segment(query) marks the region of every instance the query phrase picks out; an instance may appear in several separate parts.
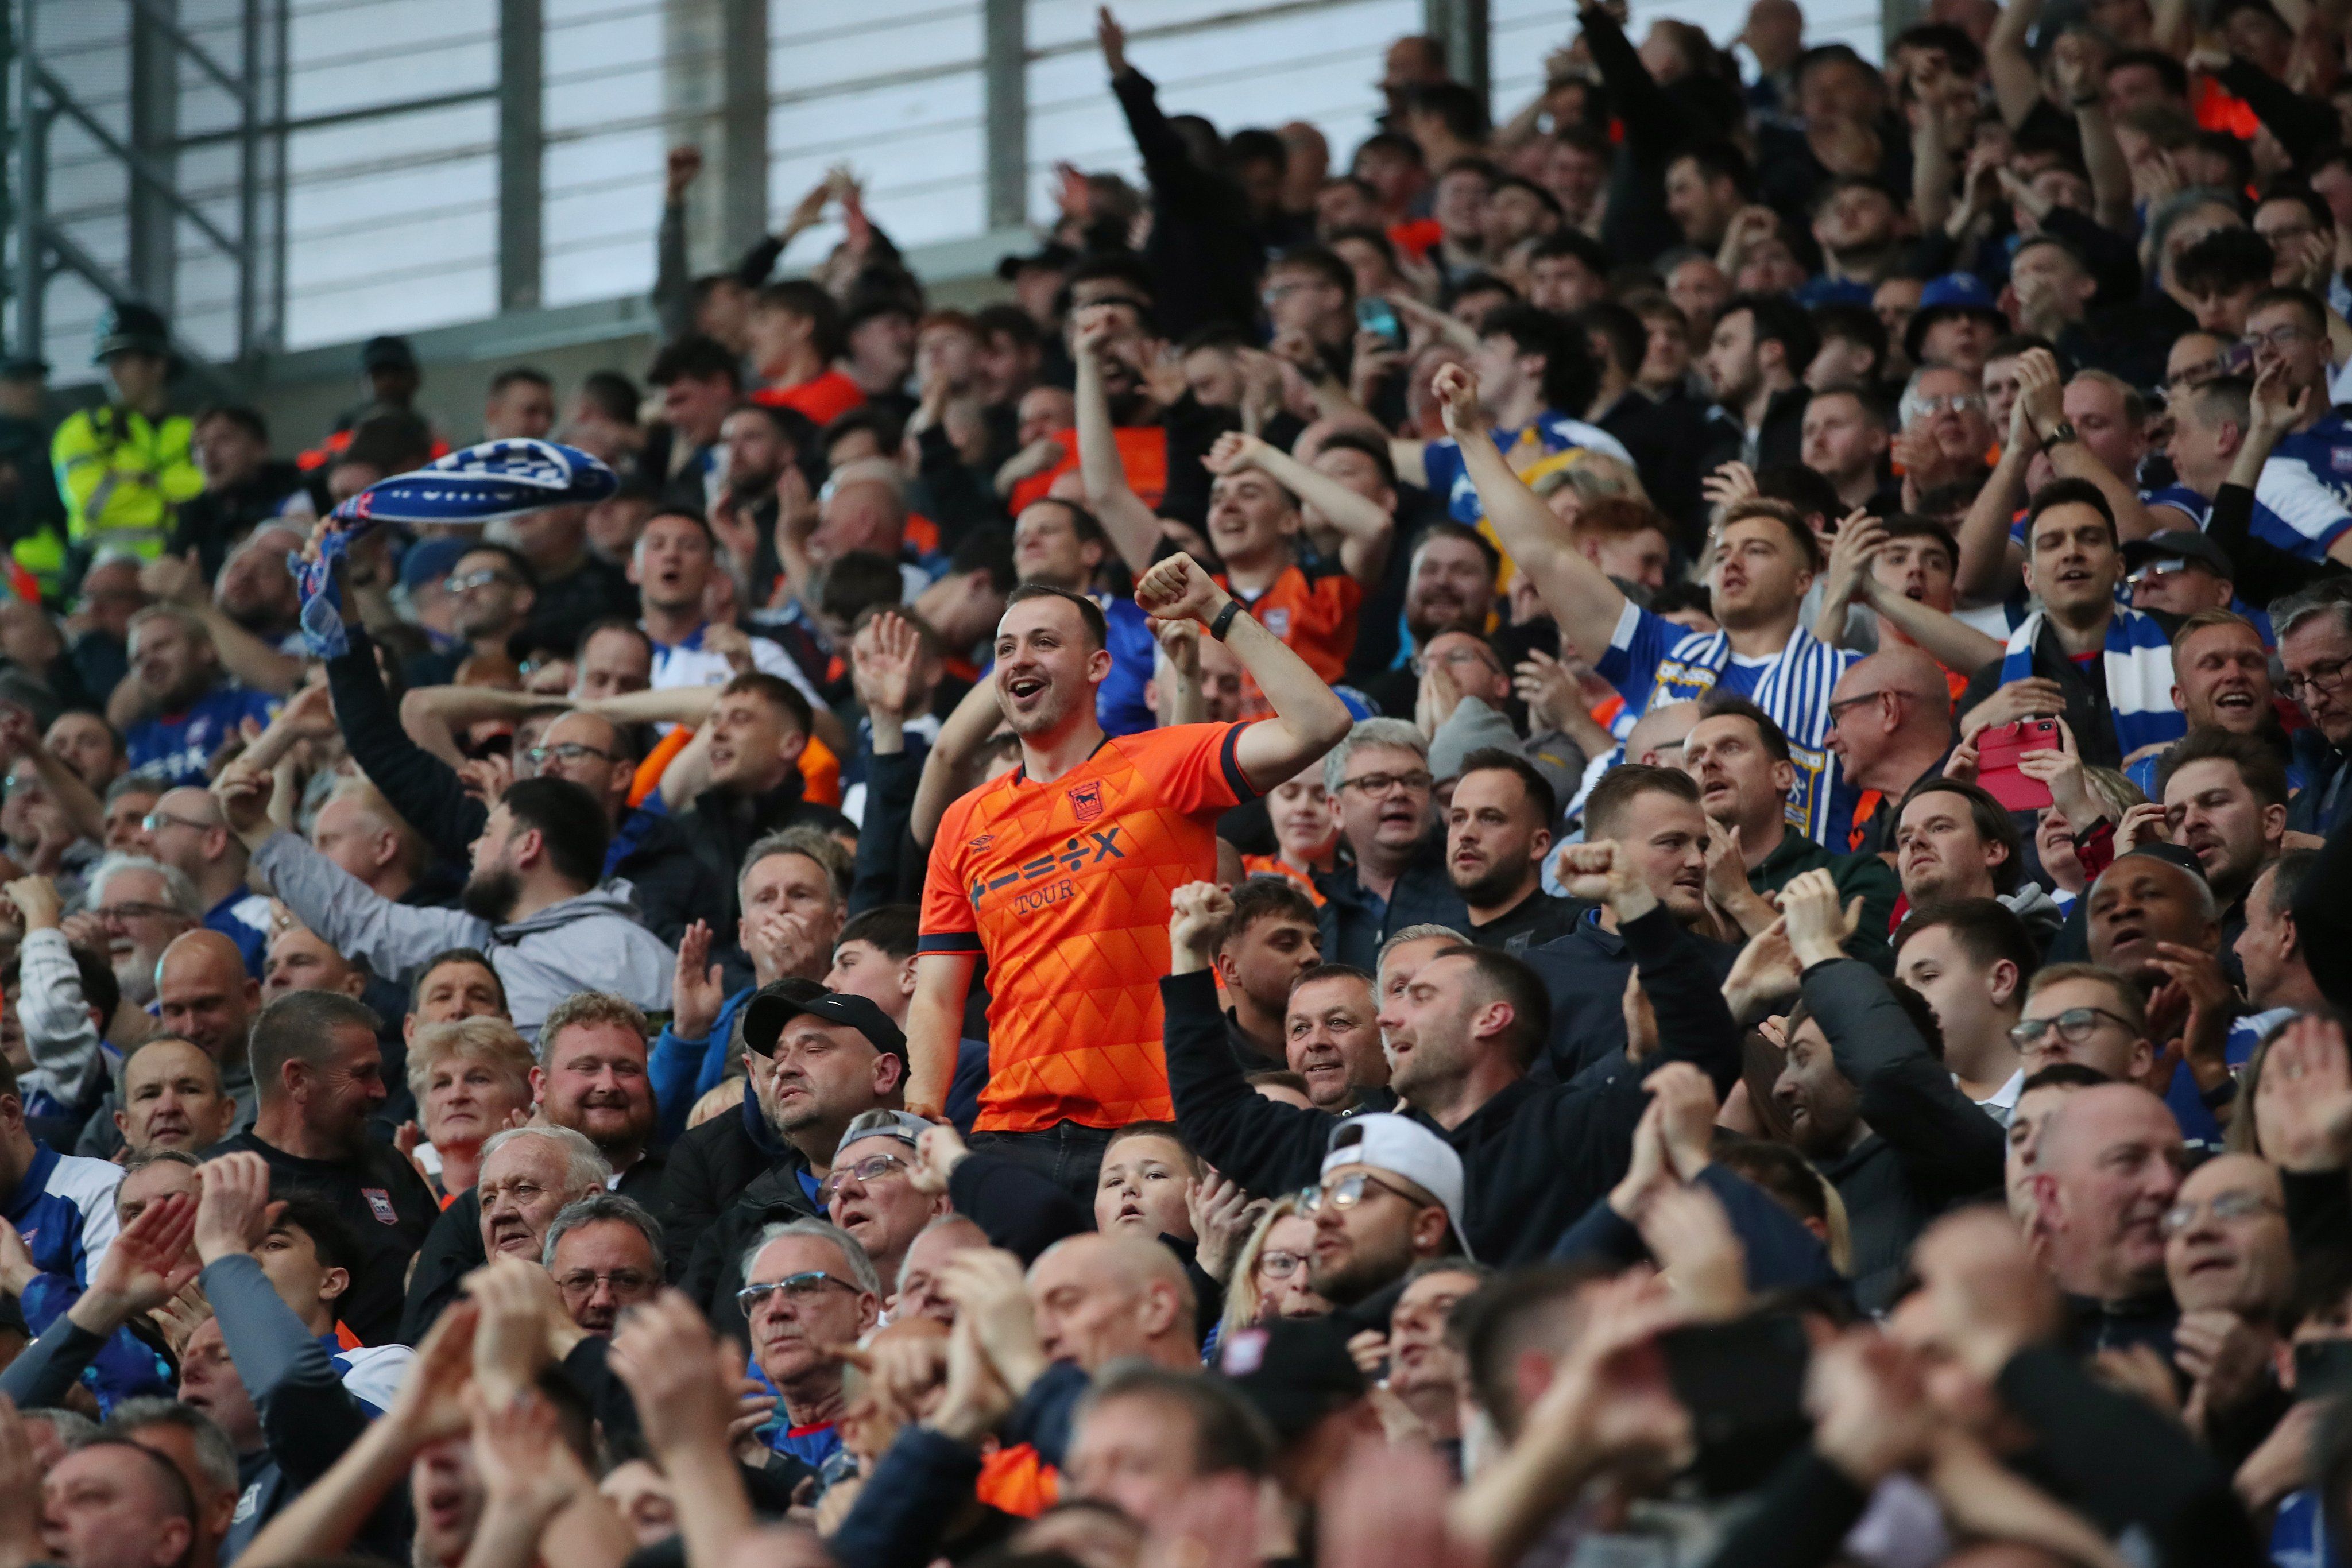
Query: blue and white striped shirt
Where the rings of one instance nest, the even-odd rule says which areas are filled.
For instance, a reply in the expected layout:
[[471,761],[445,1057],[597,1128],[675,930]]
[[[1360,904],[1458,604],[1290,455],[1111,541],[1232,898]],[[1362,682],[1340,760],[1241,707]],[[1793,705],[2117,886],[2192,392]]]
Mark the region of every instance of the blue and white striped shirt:
[[1596,670],[1622,695],[1630,711],[1695,699],[1717,688],[1748,698],[1769,715],[1786,735],[1798,777],[1785,809],[1789,824],[1816,841],[1843,853],[1858,793],[1837,775],[1837,758],[1826,746],[1831,693],[1843,671],[1863,655],[1822,643],[1800,625],[1780,653],[1763,659],[1733,654],[1727,634],[1694,632],[1628,601]]

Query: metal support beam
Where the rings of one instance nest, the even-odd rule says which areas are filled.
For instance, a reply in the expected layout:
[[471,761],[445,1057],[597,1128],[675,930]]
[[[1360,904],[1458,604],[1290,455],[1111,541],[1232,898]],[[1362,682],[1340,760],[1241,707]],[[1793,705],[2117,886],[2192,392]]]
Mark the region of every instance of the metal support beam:
[[1448,63],[1453,78],[1484,94],[1488,90],[1490,79],[1488,43],[1490,36],[1488,0],[1423,0],[1424,32],[1442,40],[1446,47]]
[[178,61],[171,0],[155,0],[155,4],[133,6],[129,20],[130,76],[129,141],[148,177],[132,180],[129,191],[129,277],[132,288],[168,317],[173,309],[176,281],[174,198],[178,105]]
[[768,0],[721,0],[719,21],[723,33],[719,155],[720,234],[727,267],[767,235],[769,206],[769,61]]
[[1027,135],[1025,0],[985,0],[983,50],[985,140],[986,222],[992,229],[1023,225],[1027,220]]
[[499,0],[501,88],[499,123],[499,300],[501,310],[534,308],[541,302],[542,266],[543,6],[541,0]]

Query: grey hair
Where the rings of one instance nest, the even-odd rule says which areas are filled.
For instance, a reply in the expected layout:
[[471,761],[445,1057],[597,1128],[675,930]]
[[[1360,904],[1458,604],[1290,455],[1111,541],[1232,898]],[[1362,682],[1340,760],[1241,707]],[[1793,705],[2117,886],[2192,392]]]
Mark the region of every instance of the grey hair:
[[1983,395],[1979,378],[1971,377],[1960,367],[1943,361],[1930,361],[1917,367],[1906,385],[1898,404],[1898,423],[1907,427],[1920,412],[1918,387],[1923,378],[1933,371],[1958,374],[1969,382],[1970,393],[1982,402]]
[[2275,637],[2282,641],[2304,624],[2324,614],[2333,614],[2340,630],[2352,634],[2352,580],[2334,579],[2301,589],[2276,601],[2270,612]]
[[543,1241],[542,1266],[552,1270],[559,1241],[572,1230],[587,1224],[609,1221],[630,1225],[646,1239],[657,1260],[662,1258],[664,1245],[661,1224],[645,1207],[633,1199],[601,1188],[564,1207],[551,1224]]
[[[933,1232],[957,1227],[966,1228],[981,1238],[983,1245],[987,1243],[986,1231],[966,1215],[951,1211],[933,1218],[925,1224],[918,1233],[916,1239]],[[913,1248],[911,1242],[901,1260],[893,1281],[894,1294],[904,1294],[908,1259],[912,1257]]]
[[482,1166],[502,1146],[519,1138],[536,1137],[554,1141],[566,1155],[566,1183],[572,1189],[584,1193],[602,1190],[613,1174],[610,1165],[585,1135],[573,1129],[551,1125],[534,1124],[500,1131],[483,1142],[478,1160]]
[[1324,784],[1328,794],[1339,795],[1348,762],[1355,750],[1365,746],[1410,749],[1426,762],[1429,753],[1428,743],[1417,726],[1409,720],[1391,717],[1375,717],[1359,721],[1326,757],[1323,765]]
[[746,852],[738,871],[738,904],[748,904],[746,890],[751,871],[767,859],[791,853],[809,860],[825,873],[835,909],[845,904],[853,866],[847,851],[826,832],[809,825],[783,829],[760,837]]
[[861,1291],[879,1297],[883,1294],[878,1274],[863,1246],[850,1234],[826,1221],[812,1218],[790,1221],[772,1222],[765,1227],[741,1255],[737,1276],[747,1283],[757,1257],[769,1246],[781,1239],[806,1237],[823,1241],[834,1247],[844,1259],[845,1267]]
[[41,1420],[48,1422],[63,1448],[69,1451],[104,1435],[97,1422],[77,1411],[59,1406],[38,1406],[24,1410],[20,1416],[26,1421]]
[[148,872],[158,875],[163,883],[166,899],[175,911],[190,920],[201,921],[205,911],[200,896],[190,878],[184,872],[147,856],[118,852],[106,854],[85,880],[85,908],[94,910],[101,906],[107,883],[114,875],[126,871]]
[[1385,963],[1391,953],[1404,944],[1429,939],[1444,939],[1454,943],[1468,945],[1470,938],[1455,929],[1441,924],[1423,923],[1402,928],[1383,941],[1378,950],[1375,961],[1375,975]]
[[167,1396],[150,1396],[126,1399],[116,1405],[98,1431],[101,1436],[128,1437],[139,1430],[158,1427],[173,1427],[189,1433],[198,1466],[217,1494],[235,1495],[241,1490],[238,1457],[231,1441],[219,1426],[194,1406]]

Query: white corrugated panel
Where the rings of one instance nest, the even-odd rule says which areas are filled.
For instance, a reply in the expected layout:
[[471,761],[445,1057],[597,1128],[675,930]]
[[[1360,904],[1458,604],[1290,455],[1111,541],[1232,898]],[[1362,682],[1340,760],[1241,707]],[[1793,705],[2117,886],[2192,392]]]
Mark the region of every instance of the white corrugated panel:
[[[967,236],[982,230],[985,214],[984,107],[982,75],[982,13],[979,0],[859,0],[852,5],[819,5],[805,0],[772,0],[770,7],[770,211],[775,225],[837,163],[849,163],[863,180],[867,211],[901,247]],[[814,263],[841,236],[837,225],[800,239],[785,260],[788,267]]]
[[[1344,169],[1356,144],[1371,132],[1381,100],[1376,86],[1387,41],[1421,26],[1420,0],[1294,0],[1251,4],[1236,0],[1131,0],[1114,8],[1129,37],[1129,61],[1153,81],[1163,111],[1203,115],[1224,132],[1303,120],[1318,128],[1330,142],[1334,170]],[[1028,12],[1030,216],[1042,224],[1055,218],[1052,166],[1063,161],[1089,171],[1115,170],[1139,182],[1140,164],[1095,42],[1096,7],[1091,0],[1032,0]]]
[[664,31],[661,0],[544,0],[542,303],[556,306],[645,293],[653,280],[655,229],[658,220],[667,136],[663,127]]

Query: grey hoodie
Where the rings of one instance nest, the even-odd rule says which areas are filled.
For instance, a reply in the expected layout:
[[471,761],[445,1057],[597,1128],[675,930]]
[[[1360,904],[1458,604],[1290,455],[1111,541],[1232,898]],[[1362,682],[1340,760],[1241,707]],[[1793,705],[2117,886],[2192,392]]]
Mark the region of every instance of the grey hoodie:
[[252,862],[301,923],[341,953],[365,962],[377,976],[403,983],[433,956],[452,946],[471,946],[485,951],[505,987],[516,1030],[534,1041],[541,1020],[564,998],[585,989],[618,994],[651,1014],[668,1012],[676,954],[641,924],[625,881],[614,880],[510,924],[497,925],[459,910],[411,907],[385,900],[290,832],[279,831],[264,843]]

